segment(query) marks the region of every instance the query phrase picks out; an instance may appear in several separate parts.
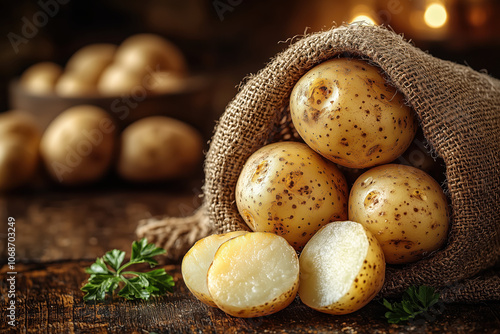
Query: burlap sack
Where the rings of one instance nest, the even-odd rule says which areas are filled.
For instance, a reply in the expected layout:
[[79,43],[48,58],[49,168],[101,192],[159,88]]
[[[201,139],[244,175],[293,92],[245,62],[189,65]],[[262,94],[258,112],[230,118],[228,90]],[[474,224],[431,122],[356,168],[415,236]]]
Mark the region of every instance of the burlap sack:
[[[292,44],[255,75],[247,79],[234,99],[230,102],[216,127],[205,162],[204,204],[197,214],[198,219],[189,218],[193,233],[184,238],[177,239],[177,246],[186,249],[191,241],[202,236],[194,230],[205,226],[204,232],[213,232],[207,226],[215,227],[214,231],[223,232],[247,228],[236,208],[234,192],[239,173],[246,159],[257,149],[270,142],[294,139],[288,111],[289,96],[294,85],[302,75],[314,66],[328,59],[340,56],[352,56],[365,59],[379,66],[386,74],[391,83],[406,96],[407,102],[416,112],[425,136],[435,153],[443,159],[446,165],[447,189],[452,208],[452,219],[448,242],[444,248],[430,257],[406,266],[387,269],[386,281],[380,296],[400,295],[409,285],[432,285],[440,290],[445,301],[463,301],[500,300],[500,271],[498,267],[500,256],[500,111],[500,81],[465,66],[438,59],[415,47],[393,32],[382,27],[350,25],[307,36]],[[142,222],[137,231],[140,236],[145,236],[171,247],[173,242],[167,235],[168,220]]]

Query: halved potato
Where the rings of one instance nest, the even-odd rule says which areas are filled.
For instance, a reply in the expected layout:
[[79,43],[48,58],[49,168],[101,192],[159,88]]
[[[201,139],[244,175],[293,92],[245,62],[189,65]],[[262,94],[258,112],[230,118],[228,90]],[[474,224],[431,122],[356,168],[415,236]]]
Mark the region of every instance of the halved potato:
[[349,221],[330,223],[321,228],[309,241],[304,248],[300,256],[300,275],[299,296],[303,303],[312,308],[325,313],[334,314],[348,314],[360,309],[375,297],[382,287],[385,277],[385,261],[383,252],[376,238],[365,228],[361,224]]
[[216,307],[208,291],[207,282],[207,272],[213,260],[214,256],[220,245],[230,239],[241,235],[247,233],[246,231],[236,231],[223,234],[213,234],[197,241],[184,256],[181,266],[181,271],[185,284],[197,299],[209,306]]
[[242,317],[251,317],[264,316],[277,312],[290,304],[295,297],[298,290],[299,276],[299,262],[296,252],[284,238],[273,233],[265,232],[250,232],[227,241],[220,246],[208,271],[207,280],[208,290],[216,305],[225,312],[233,316]]

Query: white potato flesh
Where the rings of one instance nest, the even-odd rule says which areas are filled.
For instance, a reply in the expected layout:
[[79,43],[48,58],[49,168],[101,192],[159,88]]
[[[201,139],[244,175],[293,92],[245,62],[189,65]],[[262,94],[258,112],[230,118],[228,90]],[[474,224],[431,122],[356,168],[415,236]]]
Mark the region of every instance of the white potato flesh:
[[446,240],[449,226],[449,208],[446,197],[441,187],[434,179],[424,172],[414,167],[403,165],[390,164],[372,168],[360,176],[352,187],[349,200],[349,218],[362,224],[373,233],[380,243],[384,251],[387,263],[396,264],[407,263],[417,261],[427,254],[440,248]]
[[345,178],[334,164],[324,159],[303,143],[293,142],[280,142],[264,146],[250,156],[243,168],[237,182],[235,195],[237,207],[245,222],[253,231],[272,232],[284,237],[295,249],[300,250],[317,230],[326,224],[332,221],[347,219],[347,206],[348,190]]
[[197,241],[184,256],[182,261],[181,268],[183,279],[186,285],[195,297],[207,305],[214,307],[216,306],[209,293],[207,285],[207,272],[220,245],[232,238],[247,233],[246,231],[235,231],[222,234],[214,234]]
[[319,311],[332,314],[346,314],[356,311],[373,299],[382,287],[385,277],[385,261],[381,247],[371,233],[360,224],[350,221],[333,222],[324,226],[307,243],[300,255],[300,273],[299,296],[303,303]]
[[361,60],[340,58],[327,61],[314,67],[297,82],[290,96],[290,110],[293,123],[299,134],[310,147],[331,161],[349,168],[366,168],[391,162],[401,155],[411,143],[417,128],[416,118],[410,107],[406,106],[403,95],[390,86],[377,68]]
[[295,251],[284,238],[272,233],[260,232],[250,232],[227,241],[220,246],[208,271],[207,279],[208,289],[216,305],[225,312],[231,315],[239,317],[256,317],[275,313],[289,305],[295,297],[298,289],[299,273],[299,261]]

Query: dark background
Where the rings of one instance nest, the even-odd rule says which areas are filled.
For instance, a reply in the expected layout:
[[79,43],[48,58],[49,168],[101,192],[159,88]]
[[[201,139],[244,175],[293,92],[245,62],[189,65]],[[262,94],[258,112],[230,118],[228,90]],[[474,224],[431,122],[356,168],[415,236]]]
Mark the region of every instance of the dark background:
[[[45,0],[35,1],[19,0],[2,2],[0,25],[0,111],[8,110],[8,83],[30,65],[43,60],[51,60],[63,65],[70,56],[81,47],[90,43],[109,42],[118,44],[131,34],[145,32],[158,33],[170,39],[180,47],[186,56],[192,71],[209,73],[216,79],[217,89],[214,103],[218,112],[222,112],[225,105],[235,94],[237,85],[247,74],[254,73],[264,66],[272,56],[287,46],[293,36],[329,28],[335,23],[349,22],[359,8],[367,9],[376,22],[388,25],[421,48],[440,58],[468,65],[477,70],[484,70],[496,78],[500,77],[499,53],[500,49],[500,1],[488,0],[454,0],[444,1],[448,12],[448,21],[443,29],[430,29],[415,19],[432,0],[366,0],[346,1],[316,0],[267,1],[233,0],[143,0],[139,1],[105,0]],[[24,43],[19,44],[17,53],[8,37],[14,33],[21,37],[26,20],[32,23],[37,18],[42,20],[37,32]],[[45,12],[48,19],[45,23],[40,11]]]

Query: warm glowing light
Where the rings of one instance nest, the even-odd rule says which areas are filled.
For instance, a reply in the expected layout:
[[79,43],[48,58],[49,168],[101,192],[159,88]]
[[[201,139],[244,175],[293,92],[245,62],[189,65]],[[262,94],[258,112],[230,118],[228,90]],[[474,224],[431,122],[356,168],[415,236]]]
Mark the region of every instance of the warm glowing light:
[[441,4],[437,3],[433,3],[428,6],[424,14],[424,18],[425,22],[429,27],[434,28],[439,28],[443,26],[446,22],[447,20],[447,12],[445,7]]
[[359,15],[355,17],[350,21],[353,23],[357,22],[358,23],[360,24],[375,25],[375,24],[374,20],[370,17],[366,15]]

